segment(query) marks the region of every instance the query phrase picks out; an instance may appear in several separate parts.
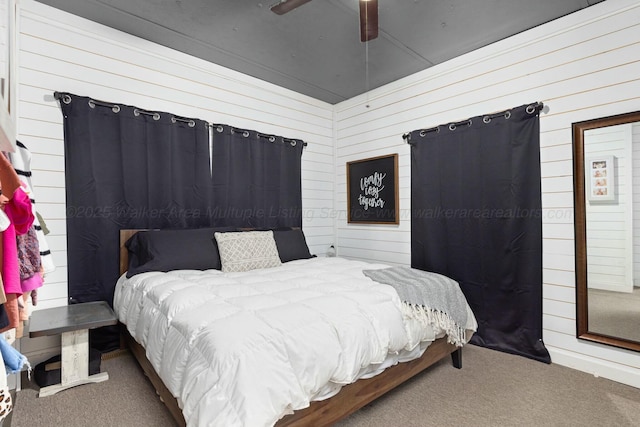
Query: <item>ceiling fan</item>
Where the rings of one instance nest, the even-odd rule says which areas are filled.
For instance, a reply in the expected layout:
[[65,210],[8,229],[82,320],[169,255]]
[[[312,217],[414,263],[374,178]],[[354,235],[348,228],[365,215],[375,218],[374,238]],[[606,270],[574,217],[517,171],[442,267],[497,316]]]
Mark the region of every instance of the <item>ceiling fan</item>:
[[[378,36],[378,0],[359,0],[360,20],[360,34],[361,42],[365,42],[374,39]],[[278,15],[282,15],[312,0],[283,0],[269,8]]]

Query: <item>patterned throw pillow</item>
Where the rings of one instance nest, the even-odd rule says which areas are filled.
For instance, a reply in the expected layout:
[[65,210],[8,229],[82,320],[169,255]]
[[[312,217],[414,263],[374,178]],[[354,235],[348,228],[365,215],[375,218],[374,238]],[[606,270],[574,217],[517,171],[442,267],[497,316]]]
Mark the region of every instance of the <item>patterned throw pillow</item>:
[[239,272],[272,267],[280,266],[281,262],[273,235],[273,231],[248,231],[244,232],[228,232],[222,233],[218,232],[214,233],[215,238],[217,242],[223,272]]

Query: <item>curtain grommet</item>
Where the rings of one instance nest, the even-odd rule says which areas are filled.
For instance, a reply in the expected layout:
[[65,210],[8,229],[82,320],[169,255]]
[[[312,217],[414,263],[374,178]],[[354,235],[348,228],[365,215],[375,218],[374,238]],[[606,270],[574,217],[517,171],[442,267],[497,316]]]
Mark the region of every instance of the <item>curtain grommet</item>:
[[267,139],[272,143],[274,143],[276,140],[275,136],[271,136]]
[[430,132],[434,132],[439,133],[440,131],[440,126],[437,126],[437,127],[426,129],[424,129],[420,130],[419,135],[420,137],[424,137]]
[[119,105],[115,105],[112,107],[112,111],[115,113],[119,113],[121,108],[120,107]]
[[216,127],[216,131],[219,133],[222,133],[224,129],[224,127],[220,125]]
[[528,114],[534,114],[534,113],[536,110],[536,106],[532,104],[532,105],[527,106],[525,110]]
[[157,112],[151,112],[135,108],[133,111],[133,112],[136,117],[142,115],[140,114],[148,115],[152,116],[153,120],[157,121],[160,120],[161,117],[159,113]]
[[509,119],[511,117],[511,113],[510,111],[506,111],[504,115],[505,119]]
[[490,123],[491,121],[491,117],[489,116],[484,116],[483,118],[483,122],[486,124]]
[[290,143],[291,146],[294,147],[297,145],[297,141],[293,140],[291,140]]
[[182,122],[186,123],[189,127],[193,128],[196,124],[194,120],[190,119],[189,120],[182,118],[178,118],[174,116],[171,117],[171,122],[174,124],[178,122]]
[[66,94],[62,96],[62,102],[68,105],[69,104],[72,102],[72,99],[70,95]]
[[454,123],[450,123],[452,124],[449,124],[449,129],[450,131],[454,131],[456,129],[456,125]]
[[472,125],[472,119],[469,119],[467,125],[469,127],[473,126]]
[[248,138],[250,133],[249,132],[245,130],[245,131],[242,132],[243,137],[247,138],[247,136]]
[[90,108],[94,109],[96,105],[94,101],[91,98],[88,102],[88,104],[90,107]]

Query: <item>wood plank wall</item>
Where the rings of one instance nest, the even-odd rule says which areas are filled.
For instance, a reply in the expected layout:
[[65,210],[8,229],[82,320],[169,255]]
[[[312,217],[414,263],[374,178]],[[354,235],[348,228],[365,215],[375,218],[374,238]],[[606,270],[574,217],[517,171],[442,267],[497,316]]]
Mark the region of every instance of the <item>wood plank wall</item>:
[[405,265],[410,263],[410,171],[409,148],[400,135],[413,130],[428,128],[536,101],[544,102],[546,106],[541,116],[541,149],[543,224],[543,338],[552,355],[552,361],[640,387],[640,354],[576,340],[574,258],[572,144],[571,123],[640,109],[640,2],[628,0],[608,0],[578,12],[457,58],[337,105],[336,192],[336,209],[341,210],[346,204],[345,163],[352,160],[399,152],[401,220],[399,226],[365,226],[348,224],[343,214],[336,222],[338,254],[346,257]]
[[[614,168],[608,172],[613,176],[616,199],[614,203],[604,203],[590,200],[587,192],[585,211],[587,219],[587,255],[588,271],[587,280],[590,289],[599,289],[631,293],[633,272],[632,255],[632,234],[627,231],[633,229],[632,216],[633,195],[629,193],[630,166],[632,162],[631,155],[631,124],[610,127],[585,131],[585,156],[587,160],[607,155],[614,156]],[[585,168],[586,184],[589,189],[590,170],[588,163]]]
[[[332,171],[334,160],[333,106],[97,24],[30,0],[23,0],[21,4],[19,23],[19,81],[18,130],[19,138],[32,152],[33,182],[37,205],[51,233],[47,237],[57,269],[46,277],[46,284],[40,291],[37,309],[67,304],[67,278],[66,223],[63,128],[62,114],[52,95],[54,91],[66,91],[79,95],[192,117],[304,140],[308,143],[303,154],[303,226],[311,251],[322,255],[334,241],[333,219],[328,214],[333,207],[334,177]],[[49,345],[43,341],[24,339],[22,349],[25,354],[44,353]]]
[[[640,109],[640,1],[608,0],[585,10],[546,24],[342,103],[334,107],[64,13],[31,0],[22,0],[20,17],[18,134],[33,153],[34,186],[40,209],[52,233],[48,237],[58,269],[47,278],[39,307],[66,304],[66,251],[62,117],[50,95],[55,89],[169,112],[307,140],[309,144],[303,157],[305,228],[312,251],[322,254],[335,238],[340,256],[408,265],[410,259],[409,212],[409,149],[400,136],[404,133],[540,100],[547,106],[541,117],[541,147],[543,200],[544,276],[543,336],[553,361],[640,387],[640,354],[575,340],[575,308],[571,126],[573,122]],[[346,222],[345,162],[390,153],[400,153],[400,226],[349,226]],[[25,341],[22,352],[36,354],[47,349]]]

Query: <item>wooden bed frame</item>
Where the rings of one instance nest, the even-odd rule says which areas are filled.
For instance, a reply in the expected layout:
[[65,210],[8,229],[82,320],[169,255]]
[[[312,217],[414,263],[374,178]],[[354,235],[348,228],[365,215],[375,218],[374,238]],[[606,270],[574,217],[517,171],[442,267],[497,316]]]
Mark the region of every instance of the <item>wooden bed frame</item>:
[[[460,369],[462,365],[462,349],[446,342],[446,337],[438,339],[431,344],[420,358],[407,362],[397,364],[388,368],[381,373],[372,378],[359,380],[354,383],[344,386],[336,396],[325,400],[312,402],[309,407],[295,412],[280,419],[275,425],[279,427],[287,426],[298,427],[313,425],[318,427],[329,426],[346,417],[449,355],[451,355],[454,367]],[[121,325],[122,336],[132,353],[155,388],[157,393],[168,408],[172,416],[180,426],[186,426],[185,420],[176,400],[166,387],[147,358],[144,348],[133,339],[125,327]],[[120,273],[123,274],[128,269],[128,252],[124,244],[132,236],[140,230],[128,230],[120,230]]]

